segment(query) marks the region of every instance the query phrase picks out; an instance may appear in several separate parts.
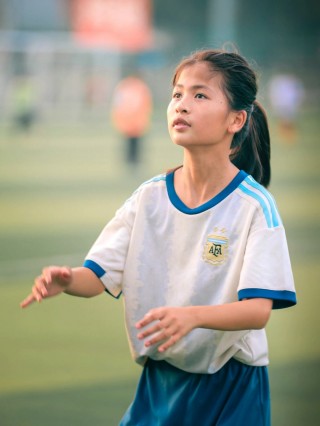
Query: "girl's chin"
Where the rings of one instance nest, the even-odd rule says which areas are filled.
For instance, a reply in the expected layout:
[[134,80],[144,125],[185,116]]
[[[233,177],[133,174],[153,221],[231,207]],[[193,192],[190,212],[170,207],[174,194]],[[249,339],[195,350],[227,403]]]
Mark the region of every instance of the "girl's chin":
[[186,147],[196,145],[196,142],[194,141],[188,140],[185,138],[181,138],[173,137],[172,140],[172,142],[176,145],[183,147]]

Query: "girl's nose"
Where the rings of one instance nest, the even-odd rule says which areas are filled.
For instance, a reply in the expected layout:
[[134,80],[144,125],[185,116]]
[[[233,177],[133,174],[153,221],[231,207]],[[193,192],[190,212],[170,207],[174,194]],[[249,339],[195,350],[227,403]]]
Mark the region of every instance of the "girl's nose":
[[188,113],[189,109],[186,104],[185,100],[180,100],[176,105],[176,111],[180,113]]

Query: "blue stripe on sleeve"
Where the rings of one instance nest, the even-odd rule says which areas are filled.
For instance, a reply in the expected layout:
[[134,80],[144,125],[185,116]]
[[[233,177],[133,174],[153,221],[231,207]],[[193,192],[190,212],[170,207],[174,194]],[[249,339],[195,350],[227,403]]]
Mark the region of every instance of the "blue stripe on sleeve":
[[98,278],[101,278],[105,273],[104,269],[99,265],[95,262],[87,259],[83,264],[83,266],[91,270],[95,273]]
[[284,291],[277,290],[273,290],[253,288],[249,288],[238,291],[238,299],[240,300],[254,298],[264,298],[273,300],[273,309],[280,309],[289,307],[293,306],[297,303],[296,296],[295,292],[291,291],[283,290]]
[[239,187],[244,193],[250,196],[258,201],[261,206],[262,209],[267,222],[268,227],[270,228],[274,227],[270,213],[267,205],[263,198],[261,196],[245,187],[243,184],[240,184]]
[[[91,260],[88,259],[84,261],[83,266],[93,271],[98,278],[100,279],[106,272],[102,267],[95,262]],[[105,291],[113,297],[117,299],[119,299],[122,293],[121,291],[118,296],[113,295],[106,287],[105,290]]]
[[280,225],[282,223],[281,222],[276,204],[272,196],[263,186],[259,184],[250,176],[246,179],[246,182],[254,188],[262,192],[262,193],[267,199],[270,205],[273,222],[273,223],[275,227]]

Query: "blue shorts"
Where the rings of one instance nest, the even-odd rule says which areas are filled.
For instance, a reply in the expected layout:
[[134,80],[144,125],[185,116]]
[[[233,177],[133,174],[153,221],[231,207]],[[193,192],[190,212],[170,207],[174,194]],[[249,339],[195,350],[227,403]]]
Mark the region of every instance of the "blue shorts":
[[215,374],[199,374],[189,373],[176,368],[164,361],[154,361],[149,359],[144,367],[133,402],[128,409],[121,421],[119,426],[240,426],[270,426],[270,401],[268,372],[267,367],[259,367],[249,366],[232,359]]

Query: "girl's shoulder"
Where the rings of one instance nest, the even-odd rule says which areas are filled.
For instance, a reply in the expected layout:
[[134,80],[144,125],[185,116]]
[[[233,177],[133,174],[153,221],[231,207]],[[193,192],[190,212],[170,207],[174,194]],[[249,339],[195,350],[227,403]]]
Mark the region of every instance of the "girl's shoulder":
[[250,203],[254,205],[261,213],[264,216],[268,226],[270,228],[276,227],[282,224],[281,218],[274,198],[270,191],[268,190],[262,185],[255,180],[252,176],[248,175],[241,183],[238,187],[238,194],[239,194]]
[[161,189],[166,188],[166,173],[162,173],[164,174],[159,174],[145,181],[138,186],[138,187],[125,202],[124,205],[133,204],[140,201],[143,197],[147,196],[152,192],[156,191],[158,189],[163,190]]
[[145,181],[134,191],[133,196],[146,191],[153,190],[153,189],[158,187],[160,188],[166,185],[166,178],[167,174],[166,173],[162,173],[155,176]]

